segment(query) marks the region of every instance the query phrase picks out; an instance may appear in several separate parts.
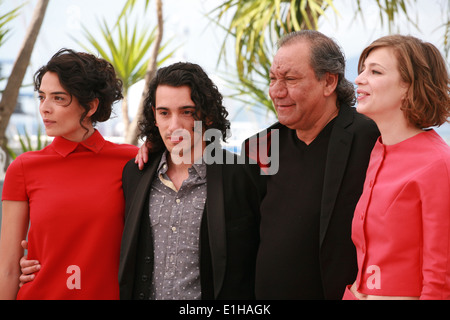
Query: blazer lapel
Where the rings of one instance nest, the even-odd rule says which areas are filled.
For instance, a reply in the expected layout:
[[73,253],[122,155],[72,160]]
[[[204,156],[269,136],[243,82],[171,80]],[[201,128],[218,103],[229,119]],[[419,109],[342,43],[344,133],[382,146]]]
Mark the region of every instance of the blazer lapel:
[[336,122],[332,130],[329,143],[324,180],[321,211],[320,230],[320,245],[322,245],[332,214],[345,171],[352,144],[353,137],[353,133],[346,129],[353,121],[353,115],[349,106],[342,106],[336,119]]
[[209,240],[213,272],[214,290],[214,295],[216,299],[222,286],[225,273],[226,261],[226,240],[225,219],[222,174],[222,166],[218,164],[207,165],[207,194],[206,209],[208,229],[208,236]]
[[138,184],[134,191],[134,195],[126,200],[132,202],[126,214],[126,222],[124,226],[121,249],[121,256],[120,258],[124,265],[120,264],[119,277],[125,276],[124,273],[134,273],[134,266],[140,227],[141,217],[145,210],[146,204],[155,172],[159,163],[160,157],[155,157],[149,165],[145,168],[143,173],[138,173],[141,175],[134,181]]
[[132,201],[129,212],[128,211],[130,224],[134,229],[134,231],[139,229],[140,218],[143,212],[143,210],[146,204],[145,202],[148,197],[150,191],[150,187],[152,183],[156,170],[159,160],[155,160],[148,168],[143,174],[138,183],[138,185],[135,190],[135,194],[131,201]]

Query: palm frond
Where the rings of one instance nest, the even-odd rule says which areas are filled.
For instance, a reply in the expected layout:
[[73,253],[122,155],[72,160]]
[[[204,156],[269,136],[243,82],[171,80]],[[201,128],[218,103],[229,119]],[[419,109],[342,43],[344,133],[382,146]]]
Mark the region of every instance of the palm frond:
[[[119,78],[123,81],[124,91],[127,91],[131,86],[144,78],[150,54],[150,48],[155,40],[156,32],[156,27],[150,28],[146,25],[139,27],[139,20],[135,20],[133,24],[129,22],[127,15],[123,15],[119,24],[112,26],[108,25],[105,19],[101,21],[97,21],[101,36],[100,38],[94,36],[87,27],[82,26],[85,37],[88,41],[90,46],[84,45],[82,41],[76,40],[85,50],[92,52],[92,46],[102,58],[108,61],[114,66]],[[166,54],[167,43],[160,47],[161,58],[158,61],[164,61],[173,55],[176,49]]]
[[[4,44],[9,37],[9,35],[11,31],[11,29],[7,27],[7,24],[17,17],[19,13],[19,11],[24,4],[22,4],[12,10],[0,15],[0,46]],[[0,5],[1,5],[3,1],[0,1]]]
[[[230,37],[234,38],[235,48],[234,46],[236,70],[240,85],[245,88],[239,94],[247,93],[261,100],[269,100],[268,96],[260,93],[260,89],[252,85],[258,79],[266,75],[264,88],[268,88],[268,72],[277,41],[284,35],[290,32],[302,29],[317,29],[321,18],[326,17],[325,12],[330,7],[335,14],[339,15],[333,0],[227,0],[212,10],[209,15],[215,17],[211,20],[227,31],[219,56],[219,61],[226,57],[226,49],[225,45]],[[379,9],[380,21],[387,21],[390,29],[399,15],[404,15],[412,25],[417,26],[416,22],[408,15],[408,4],[418,0],[375,0]],[[356,0],[357,10],[356,18],[359,13],[362,17],[363,12],[360,0]],[[225,25],[221,24],[225,19],[227,13],[232,13],[231,20]],[[261,101],[270,111],[273,107],[270,101]],[[446,34],[448,35],[449,26],[447,25]]]

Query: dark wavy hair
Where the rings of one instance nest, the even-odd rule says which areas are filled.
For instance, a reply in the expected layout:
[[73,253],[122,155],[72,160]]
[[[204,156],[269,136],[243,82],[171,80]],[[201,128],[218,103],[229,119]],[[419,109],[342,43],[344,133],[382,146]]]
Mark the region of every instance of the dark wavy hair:
[[155,152],[164,148],[164,144],[155,121],[155,116],[153,110],[155,106],[156,90],[159,85],[166,85],[174,87],[188,86],[191,90],[191,98],[195,105],[196,114],[200,114],[196,120],[202,121],[205,130],[214,128],[221,132],[223,141],[226,141],[227,135],[227,131],[230,127],[230,122],[226,119],[228,113],[222,103],[223,97],[216,86],[201,67],[197,64],[186,62],[178,62],[166,67],[162,67],[157,71],[156,75],[149,84],[148,91],[144,104],[143,119],[139,124],[140,132],[140,138],[151,143],[151,151]]
[[113,103],[123,98],[122,91],[123,85],[121,80],[117,78],[116,73],[112,64],[105,60],[88,53],[76,52],[74,50],[62,48],[50,60],[35,73],[34,78],[34,87],[37,92],[40,88],[44,73],[53,72],[57,74],[61,85],[71,96],[70,103],[74,96],[85,110],[80,119],[80,124],[84,127],[82,123],[90,109],[89,103],[96,98],[100,101],[97,110],[90,118],[93,125],[98,122],[103,122],[109,119],[111,115]]
[[332,39],[318,31],[312,30],[303,30],[290,33],[281,38],[278,43],[278,47],[281,47],[297,41],[304,40],[308,41],[311,45],[310,64],[315,73],[317,79],[320,80],[325,73],[338,74],[338,83],[335,90],[337,94],[337,107],[343,104],[351,106],[355,105],[356,101],[355,89],[352,83],[345,78],[345,67],[346,65],[345,56],[339,45]]

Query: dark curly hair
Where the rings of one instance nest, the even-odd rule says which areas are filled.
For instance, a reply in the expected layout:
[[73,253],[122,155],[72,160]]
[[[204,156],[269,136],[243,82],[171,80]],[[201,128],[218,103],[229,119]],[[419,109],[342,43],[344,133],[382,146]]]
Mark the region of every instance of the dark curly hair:
[[155,121],[155,116],[153,110],[155,106],[156,90],[159,85],[166,85],[174,87],[188,86],[191,90],[191,98],[195,105],[195,111],[201,115],[195,120],[201,120],[206,130],[214,128],[220,130],[223,141],[226,141],[227,135],[227,131],[230,127],[230,122],[226,119],[228,113],[222,103],[223,98],[217,87],[199,65],[193,63],[183,62],[178,62],[166,67],[161,68],[157,71],[156,75],[149,84],[148,91],[144,104],[143,119],[139,124],[140,130],[140,138],[151,143],[151,151],[155,152],[164,148],[164,144]]
[[98,122],[103,122],[109,119],[111,115],[113,103],[123,98],[122,91],[123,84],[121,80],[117,78],[116,73],[112,64],[105,60],[88,53],[76,52],[74,50],[62,48],[50,60],[35,73],[34,78],[34,87],[37,92],[41,85],[42,79],[45,73],[49,72],[53,72],[57,74],[61,85],[71,96],[71,101],[74,96],[85,110],[80,119],[80,124],[84,127],[82,123],[90,109],[89,103],[96,98],[100,101],[97,110],[90,118],[93,125]]

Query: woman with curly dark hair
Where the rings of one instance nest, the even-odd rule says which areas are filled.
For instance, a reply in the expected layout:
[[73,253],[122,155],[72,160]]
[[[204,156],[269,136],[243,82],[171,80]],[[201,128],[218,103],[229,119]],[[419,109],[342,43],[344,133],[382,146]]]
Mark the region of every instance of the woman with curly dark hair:
[[[109,62],[86,53],[79,53],[64,48],[53,56],[48,63],[35,73],[35,88],[38,93],[40,103],[39,108],[47,135],[55,138],[51,144],[39,151],[26,152],[15,159],[8,168],[4,182],[2,198],[2,224],[0,248],[0,299],[119,299],[119,290],[117,278],[119,262],[120,242],[123,226],[124,201],[121,177],[124,164],[136,155],[137,148],[129,145],[118,145],[105,140],[94,126],[97,122],[103,122],[110,118],[113,103],[122,98],[122,82],[117,77],[113,67]],[[25,284],[19,289],[19,259],[24,255],[20,242],[28,236],[28,257],[31,262],[39,262],[40,270],[34,274],[34,280]]]

